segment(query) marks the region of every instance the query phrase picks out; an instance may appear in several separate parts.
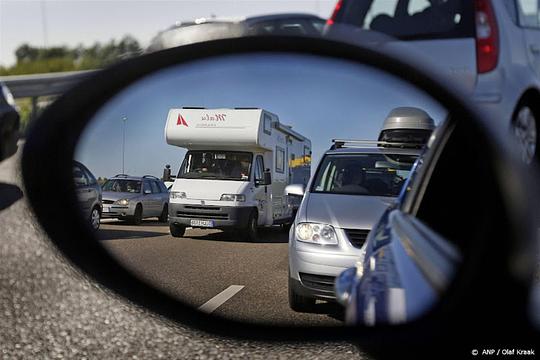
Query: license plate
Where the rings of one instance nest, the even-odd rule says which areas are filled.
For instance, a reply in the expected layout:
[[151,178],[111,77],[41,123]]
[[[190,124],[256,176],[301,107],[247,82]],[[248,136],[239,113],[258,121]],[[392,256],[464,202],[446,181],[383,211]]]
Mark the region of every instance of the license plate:
[[190,223],[191,226],[202,227],[214,227],[214,222],[211,220],[191,220]]
[[110,212],[110,207],[106,206],[103,206],[103,212],[106,213]]

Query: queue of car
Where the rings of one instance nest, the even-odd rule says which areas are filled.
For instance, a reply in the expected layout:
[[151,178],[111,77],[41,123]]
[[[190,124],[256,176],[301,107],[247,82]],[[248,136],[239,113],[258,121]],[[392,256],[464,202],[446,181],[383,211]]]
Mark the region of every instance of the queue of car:
[[[383,123],[378,140],[350,140],[334,139],[330,148],[321,158],[315,172],[311,178],[311,141],[281,122],[276,114],[258,108],[213,109],[186,107],[169,110],[165,127],[165,137],[167,144],[188,149],[177,176],[172,176],[169,164],[164,171],[164,179],[171,182],[169,187],[158,177],[120,174],[108,179],[100,187],[90,171],[82,163],[74,162],[73,175],[80,203],[93,229],[98,230],[101,219],[113,218],[139,225],[144,218],[156,217],[162,222],[168,222],[172,237],[183,237],[187,228],[220,229],[250,241],[257,241],[257,228],[278,225],[289,225],[288,296],[290,308],[299,312],[312,312],[317,300],[347,302],[364,265],[363,259],[372,255],[373,248],[367,245],[373,237],[371,229],[383,226],[388,209],[392,209],[414,169],[413,165],[421,155],[435,127],[433,119],[422,109],[403,106],[392,110]],[[220,136],[226,129],[228,136]]]

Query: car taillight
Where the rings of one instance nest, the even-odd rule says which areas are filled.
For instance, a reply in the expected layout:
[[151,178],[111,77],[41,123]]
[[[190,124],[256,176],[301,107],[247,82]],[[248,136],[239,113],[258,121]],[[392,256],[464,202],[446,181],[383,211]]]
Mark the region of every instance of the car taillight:
[[329,25],[333,25],[335,22],[337,16],[342,6],[343,2],[343,0],[338,0],[338,1],[335,7],[331,16],[327,21],[326,24]]
[[477,67],[478,73],[485,73],[494,70],[497,66],[499,54],[499,37],[497,24],[495,14],[490,0],[475,0],[476,38],[477,60]]

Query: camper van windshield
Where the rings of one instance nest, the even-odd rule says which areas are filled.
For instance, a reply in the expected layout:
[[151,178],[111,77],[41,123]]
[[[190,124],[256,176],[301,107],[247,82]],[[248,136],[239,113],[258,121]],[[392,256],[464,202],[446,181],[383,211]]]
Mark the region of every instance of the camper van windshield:
[[319,168],[311,191],[317,193],[324,193],[358,195],[379,196],[398,197],[402,186],[409,175],[411,169],[416,157],[415,155],[409,155],[396,157],[383,154],[349,154],[345,155],[327,155]]
[[203,179],[234,180],[237,181],[250,181],[251,166],[253,154],[245,152],[215,151],[211,151],[188,151],[178,174],[178,178]]

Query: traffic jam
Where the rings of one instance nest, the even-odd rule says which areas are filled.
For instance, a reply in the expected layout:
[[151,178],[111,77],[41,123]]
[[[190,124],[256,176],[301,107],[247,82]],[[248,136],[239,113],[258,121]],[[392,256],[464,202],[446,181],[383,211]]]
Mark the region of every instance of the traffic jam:
[[[116,174],[100,183],[85,165],[76,161],[73,166],[74,181],[78,189],[79,199],[90,225],[107,248],[136,272],[152,277],[166,276],[144,262],[160,261],[161,255],[141,260],[141,251],[135,243],[158,240],[176,244],[176,264],[177,278],[187,271],[181,265],[191,256],[204,256],[206,246],[231,247],[237,262],[243,262],[242,256],[255,256],[254,262],[246,262],[244,270],[259,266],[256,257],[264,255],[269,244],[279,248],[279,261],[283,262],[279,278],[280,296],[273,295],[284,310],[283,321],[290,321],[292,310],[294,320],[303,323],[305,314],[310,323],[322,321],[311,318],[324,317],[323,324],[337,324],[344,321],[350,295],[357,273],[371,270],[365,266],[367,249],[379,240],[371,230],[384,225],[386,211],[395,205],[405,188],[418,158],[422,156],[435,128],[435,122],[425,110],[413,107],[396,107],[381,122],[378,137],[370,139],[339,139],[328,136],[327,148],[316,164],[312,164],[312,144],[310,139],[280,121],[279,116],[265,109],[253,108],[217,108],[183,107],[169,109],[164,124],[164,141],[168,146],[184,150],[185,154],[178,164],[178,174],[172,174],[170,165],[165,166],[162,177],[144,174]],[[203,311],[208,311],[197,294],[189,294],[189,289],[171,291]],[[243,285],[232,285],[216,295],[229,294],[224,301],[247,292]],[[219,264],[219,258],[205,259],[211,265],[196,271],[210,272],[214,278],[220,279],[212,265]],[[404,307],[400,313],[393,312],[386,321],[399,322],[408,318]],[[160,284],[170,291],[171,286],[195,286],[193,277],[187,284],[182,281],[172,284],[160,280]],[[246,314],[244,320],[270,321],[258,311]],[[406,301],[398,289],[393,289],[392,301]],[[186,247],[205,246],[202,250],[183,248],[184,241]],[[347,322],[356,322],[349,310]],[[262,255],[257,254],[260,245]]]

